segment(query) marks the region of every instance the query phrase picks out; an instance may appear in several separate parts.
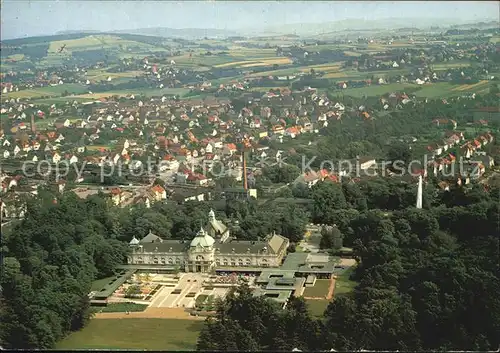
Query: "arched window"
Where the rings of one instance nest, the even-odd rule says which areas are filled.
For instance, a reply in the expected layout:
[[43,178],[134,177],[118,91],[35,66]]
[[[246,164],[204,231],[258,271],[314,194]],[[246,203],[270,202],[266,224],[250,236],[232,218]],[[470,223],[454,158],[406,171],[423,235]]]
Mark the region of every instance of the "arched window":
[[143,262],[143,258],[142,257],[138,257],[137,259],[137,263],[142,264]]
[[167,262],[168,260],[168,264],[173,264],[173,259],[172,258],[168,258]]
[[181,262],[179,258],[176,258],[175,261],[176,264],[180,264],[180,262]]
[[241,259],[238,259],[238,264],[239,266],[243,266],[243,259],[239,258]]
[[224,266],[227,266],[228,265],[228,261],[229,260],[225,259],[223,261]]
[[197,256],[196,257],[196,261],[203,261],[204,259],[204,257],[200,255],[199,255]]
[[245,261],[245,262],[248,267],[251,263],[251,259],[247,258]]
[[161,262],[162,264],[166,264],[166,262],[165,258],[161,258]]
[[157,257],[154,257],[153,259],[153,263],[156,264],[158,264],[159,261]]

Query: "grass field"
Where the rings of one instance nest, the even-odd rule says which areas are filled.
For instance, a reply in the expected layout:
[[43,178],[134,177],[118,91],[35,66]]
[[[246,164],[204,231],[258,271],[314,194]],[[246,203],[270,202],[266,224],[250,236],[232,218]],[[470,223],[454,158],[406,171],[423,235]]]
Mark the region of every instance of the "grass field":
[[290,64],[293,62],[289,58],[283,57],[276,57],[272,58],[261,58],[243,61],[230,62],[216,65],[214,66],[218,68],[229,67],[240,67],[244,68],[262,66],[271,66],[275,64],[282,65]]
[[459,85],[446,82],[433,83],[429,85],[425,85],[419,90],[414,93],[417,97],[434,98],[442,98],[454,96],[458,96],[469,93],[478,93],[487,89],[488,89],[488,81],[482,81],[478,83],[473,85]]
[[133,71],[119,72],[113,73],[107,72],[104,70],[91,70],[87,71],[87,79],[92,80],[107,80],[108,77],[111,77],[112,81],[112,83],[114,83],[113,79],[120,78],[133,78],[137,76],[142,76],[145,74],[141,71]]
[[95,311],[98,312],[125,312],[129,311],[130,312],[141,312],[145,310],[148,306],[148,304],[125,303],[111,303],[106,306],[101,308],[97,307],[94,308],[99,309]]
[[471,65],[470,62],[462,61],[458,61],[454,62],[450,62],[442,63],[432,64],[432,69],[438,71],[440,71],[450,69],[454,69],[464,67],[468,67]]
[[485,80],[482,80],[477,83],[473,84],[466,84],[458,86],[452,89],[452,91],[469,91],[471,90],[483,88],[482,86],[486,86],[487,85],[489,81]]
[[248,77],[270,76],[285,75],[289,75],[301,73],[309,73],[313,69],[318,72],[323,72],[327,74],[340,71],[341,63],[337,62],[334,62],[326,64],[318,65],[313,65],[296,67],[281,69],[272,70],[261,72],[253,73],[248,75]]
[[44,96],[60,96],[63,92],[67,91],[70,93],[79,94],[87,91],[86,87],[80,84],[64,84],[60,85],[54,86],[49,86],[25,90],[21,90],[16,92],[9,92],[8,94],[4,94],[5,98],[36,98]]
[[73,333],[57,345],[56,349],[62,350],[81,349],[135,349],[158,350],[195,350],[198,335],[204,324],[203,322],[191,320],[171,319],[92,319],[87,326],[83,330]]
[[310,314],[315,317],[321,317],[326,309],[328,305],[331,301],[329,300],[323,299],[321,300],[306,300],[306,303],[308,307]]
[[318,279],[315,284],[314,287],[306,287],[303,293],[304,298],[305,297],[323,297],[327,295],[328,293],[329,288],[330,280],[326,279]]
[[[90,145],[85,147],[88,149],[86,150],[93,151],[99,150],[103,148],[106,149],[108,149],[112,146],[108,145]],[[111,278],[113,278],[112,276]]]
[[157,88],[140,88],[142,89],[109,91],[89,94],[90,93],[71,96],[63,97],[57,97],[46,99],[42,99],[35,101],[38,103],[50,104],[59,103],[63,103],[67,101],[71,101],[85,102],[97,100],[101,98],[107,98],[115,95],[120,96],[127,96],[133,94],[137,96],[143,94],[147,97],[157,97],[165,95],[178,95],[182,96],[190,91],[189,89],[179,88],[165,88],[161,89]]
[[411,87],[416,87],[416,85],[408,84],[402,84],[394,83],[396,84],[378,85],[373,85],[365,87],[357,88],[348,88],[341,91],[345,96],[360,97],[365,96],[363,95],[370,96],[381,96],[389,93],[403,91]]
[[67,51],[60,54],[62,54],[73,51],[90,50],[100,49],[104,48],[107,49],[115,47],[118,48],[126,48],[130,46],[139,47],[146,49],[156,48],[154,46],[149,44],[133,41],[123,39],[117,36],[107,35],[90,35],[83,38],[57,41],[52,41],[49,46],[48,53],[58,53],[58,50],[64,45],[66,45],[65,50]]
[[354,289],[357,284],[358,283],[349,279],[354,270],[354,267],[352,267],[347,270],[341,274],[337,276],[335,283],[334,298],[339,296],[346,295],[350,294]]

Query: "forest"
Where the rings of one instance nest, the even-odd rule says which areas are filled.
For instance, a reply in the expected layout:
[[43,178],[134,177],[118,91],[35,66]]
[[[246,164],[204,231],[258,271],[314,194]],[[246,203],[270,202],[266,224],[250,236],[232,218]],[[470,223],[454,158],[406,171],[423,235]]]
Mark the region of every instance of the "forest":
[[[414,209],[416,187],[414,183],[402,183],[396,179],[375,178],[358,183],[319,182],[311,190],[302,190],[313,201],[311,205],[279,203],[271,199],[262,205],[258,200],[227,202],[225,209],[216,210],[216,217],[231,227],[231,234],[239,239],[256,240],[275,231],[289,238],[293,244],[290,252],[301,239],[309,222],[337,225],[345,246],[352,247],[359,264],[354,278],[359,284],[353,296],[334,300],[320,321],[309,317],[300,299],[294,299],[284,311],[270,302],[243,294],[229,298],[219,309],[217,318],[208,324],[200,339],[200,349],[243,350],[277,349],[285,350],[297,347],[310,350],[334,347],[338,349],[452,349],[456,348],[489,349],[499,344],[496,334],[500,327],[498,261],[499,187],[491,187],[488,192],[478,184],[469,189],[457,188],[447,192],[438,190],[431,179],[424,189],[424,209]],[[102,193],[82,200],[70,192],[60,194],[39,186],[38,196],[27,201],[27,217],[4,230],[3,243],[4,266],[0,282],[2,293],[0,301],[0,346],[7,348],[51,348],[70,332],[81,329],[91,317],[88,295],[92,281],[112,275],[116,266],[125,262],[129,242],[133,236],[141,238],[151,231],[166,239],[190,239],[207,220],[210,203],[190,202],[181,205],[156,203],[149,208],[139,206],[115,208]]]
[[30,349],[44,349],[51,348],[70,332],[81,329],[90,318],[89,296],[92,280],[109,276],[114,273],[114,268],[125,261],[128,248],[127,244],[117,239],[117,231],[110,208],[102,197],[91,197],[86,200],[81,200],[72,193],[56,199],[53,194],[47,191],[40,190],[39,197],[28,201],[26,218],[9,229],[4,229],[2,244],[3,266],[0,281],[2,291],[0,299],[0,346],[5,348]]
[[290,351],[295,348],[308,351],[329,350],[346,351],[359,350],[497,350],[500,343],[500,299],[497,294],[500,290],[499,267],[499,207],[497,193],[471,203],[466,207],[452,204],[418,210],[410,208],[389,214],[375,209],[359,213],[350,223],[354,237],[353,248],[359,264],[353,275],[358,284],[351,295],[339,296],[330,303],[321,318],[312,318],[302,298],[292,298],[284,310],[267,298],[252,296],[247,285],[243,284],[218,305],[216,316],[208,319],[198,341],[198,350],[247,351],[273,350],[278,351]]

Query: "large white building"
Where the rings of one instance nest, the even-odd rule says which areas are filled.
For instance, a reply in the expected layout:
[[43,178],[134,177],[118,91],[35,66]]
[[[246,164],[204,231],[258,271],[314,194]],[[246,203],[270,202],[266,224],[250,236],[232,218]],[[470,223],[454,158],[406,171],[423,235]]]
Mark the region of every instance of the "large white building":
[[163,265],[170,267],[174,266],[185,272],[211,272],[217,269],[279,267],[284,259],[289,243],[287,238],[274,234],[269,235],[265,241],[241,241],[230,237],[230,232],[227,226],[220,221],[216,219],[214,212],[210,211],[208,224],[199,231],[191,241],[177,240],[164,240],[150,232],[143,238],[139,240],[134,237],[130,243],[132,251],[128,258],[128,264],[137,265],[149,265],[157,267]]

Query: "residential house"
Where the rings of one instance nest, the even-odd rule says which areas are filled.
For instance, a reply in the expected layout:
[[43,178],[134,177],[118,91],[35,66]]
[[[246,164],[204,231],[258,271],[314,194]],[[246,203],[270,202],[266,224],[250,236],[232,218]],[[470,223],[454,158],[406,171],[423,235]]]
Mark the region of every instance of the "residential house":
[[120,205],[120,204],[122,201],[122,190],[119,188],[112,188],[110,194],[112,203],[116,206]]
[[285,130],[285,136],[286,136],[290,137],[294,139],[296,137],[300,134],[300,131],[298,127],[297,126],[293,126],[286,129]]
[[309,188],[310,188],[316,184],[317,182],[321,180],[321,175],[315,172],[316,171],[311,171],[302,174],[296,178],[296,179],[293,183],[294,185],[301,184],[305,185]]
[[285,132],[285,128],[283,126],[279,125],[274,125],[272,128],[273,133],[277,135],[283,135]]
[[170,196],[170,199],[174,200],[176,202],[181,204],[190,201],[205,201],[206,197],[205,198],[206,192],[204,189],[203,191],[196,189],[181,189],[179,188],[174,190]]
[[166,199],[167,197],[166,190],[162,187],[160,185],[156,185],[151,188],[151,191],[154,199],[154,201],[161,201]]
[[208,185],[207,184],[210,179],[208,179],[205,175],[193,172],[190,172],[187,177],[187,181],[188,183],[200,186]]
[[71,123],[69,119],[59,119],[54,122],[54,126],[56,129],[67,128],[71,126]]
[[51,159],[52,163],[56,164],[60,162],[61,160],[61,155],[57,152],[53,152],[51,156]]
[[0,205],[1,215],[3,219],[19,219],[24,218],[27,211],[26,203],[14,196],[12,197],[7,196],[0,200]]

